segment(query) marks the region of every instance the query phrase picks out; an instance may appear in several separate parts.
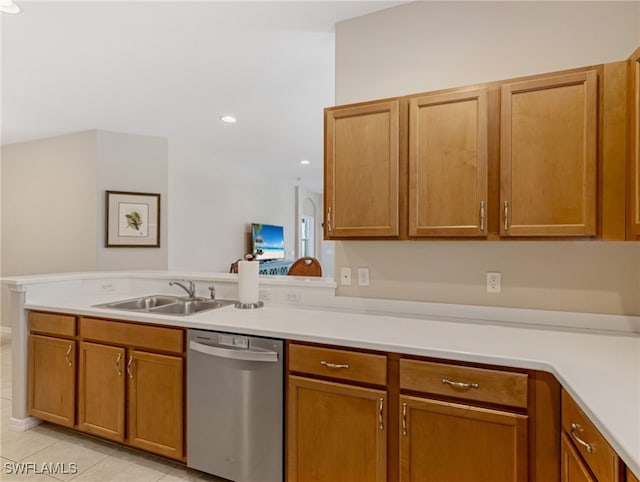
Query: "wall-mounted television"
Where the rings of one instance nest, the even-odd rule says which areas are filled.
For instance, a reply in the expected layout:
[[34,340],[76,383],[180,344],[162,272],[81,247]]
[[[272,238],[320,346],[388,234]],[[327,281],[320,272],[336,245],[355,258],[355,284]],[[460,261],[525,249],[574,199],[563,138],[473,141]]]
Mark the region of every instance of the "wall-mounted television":
[[284,231],[283,226],[253,223],[251,229],[252,252],[255,253],[261,252],[257,257],[258,260],[263,260],[284,259],[285,255],[284,236]]

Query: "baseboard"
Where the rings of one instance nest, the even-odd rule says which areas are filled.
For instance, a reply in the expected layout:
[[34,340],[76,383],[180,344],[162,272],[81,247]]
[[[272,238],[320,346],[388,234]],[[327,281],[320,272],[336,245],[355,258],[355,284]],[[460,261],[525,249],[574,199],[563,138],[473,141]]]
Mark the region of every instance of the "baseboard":
[[34,427],[42,423],[42,420],[34,417],[28,417],[24,419],[19,419],[12,417],[10,417],[8,426],[9,430],[17,432],[23,432],[29,430]]

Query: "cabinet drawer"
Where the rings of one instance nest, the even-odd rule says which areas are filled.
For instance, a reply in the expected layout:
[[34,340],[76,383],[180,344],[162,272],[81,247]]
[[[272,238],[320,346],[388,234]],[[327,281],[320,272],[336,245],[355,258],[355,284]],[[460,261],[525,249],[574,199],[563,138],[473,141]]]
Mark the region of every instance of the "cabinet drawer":
[[[572,398],[563,389],[562,394],[562,427],[572,441],[575,447],[581,455],[599,482],[620,482],[620,462],[616,453]],[[590,451],[585,444],[589,444]]]
[[29,313],[30,332],[53,334],[51,335],[67,336],[71,337],[76,335],[76,320],[74,316],[68,315],[50,313],[34,312]]
[[303,345],[289,344],[289,369],[292,371],[324,376],[345,380],[355,381],[380,385],[386,385],[387,360],[386,356],[335,349],[322,348]]
[[527,375],[525,374],[429,362],[407,359],[400,359],[400,388],[410,390],[460,398],[468,400],[479,401],[523,408],[527,408]]
[[81,317],[80,322],[80,336],[83,338],[112,344],[129,346],[178,353],[182,353],[184,345],[184,333],[183,329],[143,325],[130,323]]

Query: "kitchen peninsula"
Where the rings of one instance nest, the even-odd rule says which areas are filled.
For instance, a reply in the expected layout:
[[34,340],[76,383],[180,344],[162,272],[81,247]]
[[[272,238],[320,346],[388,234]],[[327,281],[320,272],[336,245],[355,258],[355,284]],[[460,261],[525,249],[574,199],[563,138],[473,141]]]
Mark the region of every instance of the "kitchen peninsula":
[[[353,350],[357,353],[394,353],[407,363],[424,359],[445,361],[453,366],[503,368],[510,373],[546,372],[554,376],[566,394],[590,420],[633,474],[640,476],[640,317],[592,314],[336,297],[334,280],[291,277],[260,278],[260,295],[265,308],[250,310],[235,309],[233,305],[184,317],[99,308],[94,305],[150,294],[177,294],[167,281],[174,279],[187,279],[195,281],[196,293],[203,294],[212,283],[220,298],[233,299],[237,296],[236,276],[209,273],[119,272],[115,273],[88,273],[14,277],[1,280],[12,289],[13,397],[11,429],[26,430],[40,421],[27,415],[27,364],[28,314],[33,311],[168,327],[189,328],[286,339],[294,346],[317,347],[329,345],[337,351]],[[290,367],[290,372],[304,372],[303,368]]]

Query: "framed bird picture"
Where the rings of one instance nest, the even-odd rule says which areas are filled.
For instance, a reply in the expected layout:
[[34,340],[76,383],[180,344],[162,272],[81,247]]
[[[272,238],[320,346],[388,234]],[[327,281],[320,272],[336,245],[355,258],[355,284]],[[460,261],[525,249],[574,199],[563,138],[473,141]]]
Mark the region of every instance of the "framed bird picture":
[[160,247],[160,194],[114,191],[106,191],[106,247]]

